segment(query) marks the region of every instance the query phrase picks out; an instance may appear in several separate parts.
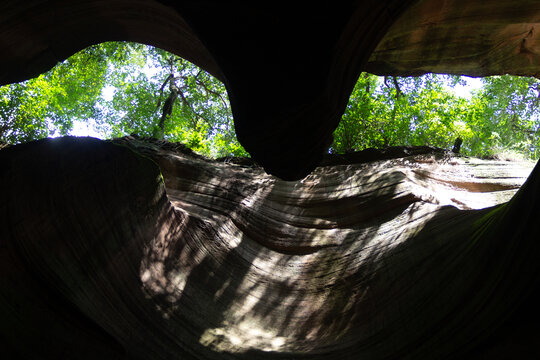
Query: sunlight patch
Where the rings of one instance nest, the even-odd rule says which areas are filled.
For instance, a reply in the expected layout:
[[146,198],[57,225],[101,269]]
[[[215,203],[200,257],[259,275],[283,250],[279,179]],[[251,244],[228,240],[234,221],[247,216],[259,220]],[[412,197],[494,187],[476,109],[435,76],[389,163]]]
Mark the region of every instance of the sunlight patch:
[[287,338],[282,336],[277,336],[276,332],[268,329],[261,326],[263,322],[256,320],[245,320],[239,324],[233,325],[224,322],[221,327],[206,330],[201,336],[199,341],[202,345],[210,347],[216,351],[225,352],[243,352],[251,349],[255,349],[265,351],[279,351],[286,342]]

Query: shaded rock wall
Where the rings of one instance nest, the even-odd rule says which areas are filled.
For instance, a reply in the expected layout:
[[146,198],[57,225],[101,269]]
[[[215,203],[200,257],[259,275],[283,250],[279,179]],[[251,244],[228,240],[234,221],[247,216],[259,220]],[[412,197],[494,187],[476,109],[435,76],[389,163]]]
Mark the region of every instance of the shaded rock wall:
[[510,203],[479,210],[512,196],[532,166],[458,158],[442,154],[426,154],[366,163],[320,167],[303,181],[285,182],[268,175],[258,167],[219,163],[194,157],[163,143],[148,143],[130,138],[111,143],[90,139],[63,138],[15,146],[0,151],[2,201],[0,207],[2,251],[0,299],[2,347],[21,357],[171,359],[280,359],[291,358],[328,359],[463,358],[486,355],[496,358],[533,356],[538,331],[539,249],[538,167]]
[[177,11],[159,1],[137,0],[133,1],[115,0],[106,2],[94,1],[65,1],[53,0],[43,1],[31,0],[23,3],[3,1],[0,5],[0,72],[0,84],[22,81],[39,75],[75,53],[90,45],[108,41],[133,41],[156,46],[180,55],[220,78],[220,71],[208,52],[183,18]]

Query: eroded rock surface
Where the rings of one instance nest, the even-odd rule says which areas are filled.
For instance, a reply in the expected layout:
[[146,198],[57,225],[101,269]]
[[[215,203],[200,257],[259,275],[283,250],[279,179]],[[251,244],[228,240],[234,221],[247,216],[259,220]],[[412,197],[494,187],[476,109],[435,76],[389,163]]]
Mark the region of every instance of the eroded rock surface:
[[367,71],[383,75],[419,75],[428,72],[462,74],[473,76],[486,76],[508,74],[540,77],[538,64],[540,60],[540,3],[536,1],[521,1],[501,0],[488,2],[479,0],[419,0],[405,12],[391,28],[372,55],[366,67]]
[[302,181],[286,182],[266,174],[261,168],[209,161],[182,151],[174,145],[127,138],[110,143],[91,139],[63,138],[15,146],[0,151],[2,202],[0,206],[2,252],[0,264],[3,349],[24,358],[53,357],[59,358],[210,359],[396,359],[466,358],[473,355],[494,358],[533,354],[538,333],[536,302],[539,285],[538,168],[509,203],[486,208],[511,198],[528,175],[532,165],[469,159],[430,153],[383,160],[320,167]]

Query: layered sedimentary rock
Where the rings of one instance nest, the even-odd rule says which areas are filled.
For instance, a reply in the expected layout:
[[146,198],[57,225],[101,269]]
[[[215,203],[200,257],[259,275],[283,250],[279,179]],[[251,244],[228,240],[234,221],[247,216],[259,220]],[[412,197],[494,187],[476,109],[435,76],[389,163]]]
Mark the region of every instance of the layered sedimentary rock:
[[525,176],[524,168],[512,163],[479,162],[403,148],[399,158],[372,152],[329,160],[322,157],[360,71],[367,70],[380,74],[407,75],[431,71],[478,75],[509,73],[537,76],[539,1],[435,1],[361,0],[319,5],[309,2],[254,2],[190,1],[72,1],[0,2],[0,84],[34,77],[87,45],[110,40],[137,41],[165,48],[197,64],[224,81],[229,92],[239,139],[267,171],[289,180],[302,179],[323,159],[323,165],[305,179],[288,183],[266,174],[261,168],[212,162],[178,151],[175,147],[130,139],[114,143],[75,139],[46,140],[0,150],[0,242],[0,271],[1,353],[17,358],[252,359],[329,359],[540,358],[535,344],[540,334],[538,304],[540,285],[539,166],[512,198]]
[[420,0],[408,9],[391,28],[373,53],[365,69],[376,74],[387,75],[419,75],[428,72],[462,74],[473,76],[485,76],[507,74],[530,76],[540,76],[540,3],[536,1],[492,1],[448,0],[444,1]]
[[90,139],[63,138],[14,146],[0,151],[2,201],[0,207],[2,249],[0,301],[2,350],[15,357],[32,358],[237,359],[397,359],[467,358],[475,355],[502,358],[533,356],[538,333],[539,247],[538,166],[518,191],[533,165],[476,160],[406,148],[399,149],[400,157],[364,162],[359,154],[356,159],[333,159],[302,180],[288,183],[266,174],[260,167],[213,162],[196,156],[175,145],[128,138],[111,143]]

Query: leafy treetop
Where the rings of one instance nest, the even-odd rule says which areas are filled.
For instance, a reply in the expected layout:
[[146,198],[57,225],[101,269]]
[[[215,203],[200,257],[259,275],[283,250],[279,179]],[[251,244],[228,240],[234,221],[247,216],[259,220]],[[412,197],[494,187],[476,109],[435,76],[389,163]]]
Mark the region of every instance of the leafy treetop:
[[[195,151],[211,157],[248,155],[236,139],[230,106],[225,86],[206,72],[185,60],[159,49],[135,43],[109,42],[90,47],[74,55],[46,73],[24,82],[0,87],[0,141],[12,143],[24,142],[44,137],[69,134],[77,123],[91,121],[95,131],[105,138],[122,136],[135,133],[141,136],[151,136],[184,143]],[[450,149],[457,137],[463,139],[462,152],[475,156],[491,156],[505,150],[516,151],[529,158],[537,159],[540,155],[539,117],[540,81],[534,78],[503,76],[483,78],[483,88],[475,92],[470,99],[457,96],[451,88],[463,80],[456,76],[430,74],[420,77],[380,77],[364,72],[359,78],[338,128],[334,131],[334,141],[329,151],[335,153],[345,153],[371,147],[381,147],[397,145],[430,145]]]

